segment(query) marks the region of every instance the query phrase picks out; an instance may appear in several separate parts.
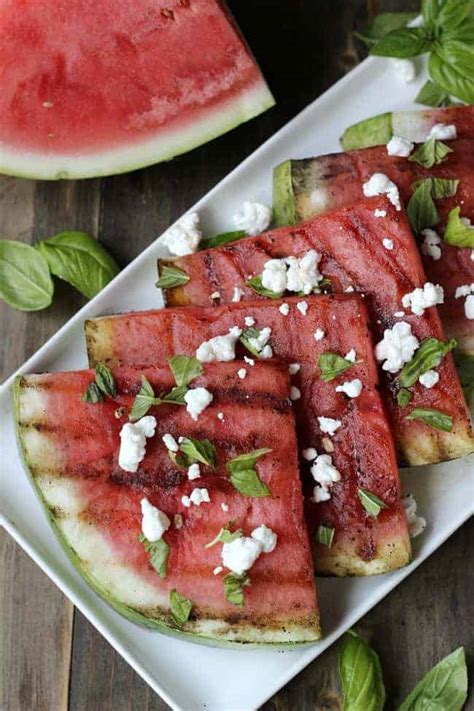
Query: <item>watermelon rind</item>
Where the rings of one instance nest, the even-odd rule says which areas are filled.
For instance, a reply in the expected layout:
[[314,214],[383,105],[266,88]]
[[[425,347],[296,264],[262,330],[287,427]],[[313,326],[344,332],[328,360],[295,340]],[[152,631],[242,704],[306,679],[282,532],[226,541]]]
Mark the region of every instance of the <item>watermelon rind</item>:
[[104,176],[128,172],[157,163],[170,160],[199,146],[225,133],[265,111],[275,104],[274,98],[264,80],[260,79],[251,86],[232,98],[207,111],[204,116],[195,119],[187,125],[176,126],[169,128],[160,128],[159,135],[138,142],[99,151],[61,155],[21,150],[0,142],[0,173],[19,177],[46,180],[75,179]]
[[21,375],[15,379],[12,389],[17,439],[24,466],[52,528],[70,561],[93,590],[122,616],[135,623],[171,636],[207,645],[223,647],[250,647],[273,646],[285,648],[314,643],[320,638],[320,630],[316,620],[306,628],[302,625],[287,622],[279,628],[264,628],[241,622],[233,623],[228,620],[209,619],[189,620],[179,629],[173,621],[169,607],[168,598],[163,596],[157,602],[157,591],[136,573],[128,570],[126,566],[111,564],[112,553],[107,541],[95,527],[80,519],[81,501],[75,490],[74,481],[58,474],[55,447],[48,438],[47,431],[42,431],[40,418],[45,406],[39,391],[27,384]]

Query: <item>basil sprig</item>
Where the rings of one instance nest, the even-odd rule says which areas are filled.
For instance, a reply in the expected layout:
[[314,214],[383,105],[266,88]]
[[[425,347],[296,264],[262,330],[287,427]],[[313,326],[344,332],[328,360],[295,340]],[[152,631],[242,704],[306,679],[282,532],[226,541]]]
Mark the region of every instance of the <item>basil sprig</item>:
[[398,711],[415,711],[423,709],[443,709],[443,711],[461,711],[467,698],[468,686],[468,679],[464,649],[460,647],[443,659],[427,673],[403,702]]
[[184,395],[186,394],[188,384],[196,377],[202,373],[202,365],[196,358],[180,355],[168,358],[168,363],[175,379],[177,386],[167,393],[156,396],[152,386],[144,374],[141,377],[141,386],[133,404],[129,419],[134,422],[144,416],[152,406],[158,406],[164,404],[168,404],[185,405]]
[[254,292],[264,297],[276,300],[281,298],[284,292],[275,292],[262,286],[262,276],[258,275],[246,281],[246,286],[250,287]]
[[451,416],[436,409],[428,408],[414,408],[410,414],[406,416],[406,419],[411,420],[421,420],[426,424],[436,429],[448,432],[452,431],[453,419]]
[[331,548],[333,541],[335,533],[335,528],[329,525],[322,524],[319,525],[315,535],[316,542],[325,546]]
[[197,462],[213,468],[217,465],[217,452],[215,446],[207,439],[200,440],[188,437],[184,437],[179,445],[180,454],[169,451],[168,454],[174,463],[181,467],[188,467]]
[[329,352],[325,352],[320,355],[319,362],[319,366],[321,373],[321,379],[325,382],[330,382],[355,364],[354,363],[335,353]]
[[238,529],[232,533],[229,529],[230,524],[226,524],[224,527],[223,526],[213,540],[206,544],[205,544],[204,548],[208,549],[220,542],[223,543],[230,543],[238,538],[242,537],[242,530]]
[[264,497],[270,495],[270,491],[266,484],[261,481],[255,468],[257,460],[273,450],[266,448],[261,448],[238,456],[226,463],[226,467],[230,474],[230,480],[233,485],[242,495],[250,497]]
[[243,588],[250,585],[250,579],[246,573],[241,574],[229,573],[223,578],[224,588],[224,595],[226,600],[230,603],[238,607],[244,607],[244,593]]
[[460,207],[455,207],[449,212],[444,234],[444,241],[449,244],[461,248],[469,248],[474,249],[474,226],[471,227],[464,224],[463,223],[460,216]]
[[169,600],[172,617],[175,623],[180,628],[189,618],[193,605],[192,601],[181,594],[174,588],[169,592]]
[[434,177],[419,180],[414,182],[412,186],[413,190],[413,194],[407,206],[407,212],[411,227],[415,233],[420,233],[423,229],[433,227],[437,225],[440,218],[434,200],[455,196],[459,182],[457,179],[446,179]]
[[357,493],[360,500],[366,512],[371,516],[376,518],[379,514],[381,510],[387,508],[387,504],[381,499],[371,492],[365,489],[359,488]]
[[46,308],[52,303],[54,288],[47,261],[35,248],[27,244],[9,240],[0,240],[0,298],[12,307],[24,311],[34,311]]
[[166,289],[177,288],[175,287],[183,286],[189,281],[190,277],[183,270],[171,265],[159,263],[158,270],[159,268],[159,278],[155,285],[159,288]]
[[446,158],[449,153],[453,152],[451,148],[438,139],[430,138],[427,141],[419,145],[415,151],[409,156],[408,160],[426,168],[430,168],[442,162]]
[[428,337],[422,341],[414,356],[409,362],[405,364],[400,373],[399,380],[401,388],[409,388],[417,382],[420,376],[439,365],[443,357],[457,346],[457,342],[454,338],[445,343],[433,337]]
[[149,556],[150,562],[152,566],[161,578],[166,578],[167,572],[167,564],[169,553],[169,546],[163,538],[156,541],[149,541],[142,533],[139,538]]
[[88,386],[82,397],[82,401],[91,404],[96,404],[103,401],[105,395],[113,399],[117,396],[117,392],[115,380],[113,375],[109,368],[102,362],[99,362],[95,368],[95,380],[91,381]]
[[353,631],[349,631],[349,635],[344,644],[339,659],[339,671],[344,698],[344,711],[383,711],[385,700],[385,690],[380,662],[377,655],[364,640]]

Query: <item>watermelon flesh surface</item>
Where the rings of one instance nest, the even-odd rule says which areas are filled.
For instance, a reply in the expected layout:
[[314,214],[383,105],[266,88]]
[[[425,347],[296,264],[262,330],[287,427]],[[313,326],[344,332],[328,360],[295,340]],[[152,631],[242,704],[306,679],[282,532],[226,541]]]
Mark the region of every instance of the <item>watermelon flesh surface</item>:
[[[261,274],[267,260],[291,255],[301,257],[311,248],[323,255],[319,267],[322,274],[330,279],[332,291],[341,293],[350,287],[366,294],[371,313],[372,328],[378,342],[382,337],[384,329],[393,326],[398,319],[393,315],[402,309],[401,297],[426,283],[427,279],[405,213],[397,210],[384,196],[362,200],[348,207],[327,212],[297,226],[272,231],[228,245],[176,259],[172,263],[190,276],[187,285],[167,291],[167,304],[172,305],[194,304],[203,306],[211,304],[210,295],[218,288],[223,303],[231,302],[235,285],[243,288],[243,300],[259,298],[251,288],[245,286],[248,276]],[[413,398],[408,409],[397,405],[395,378],[383,373],[382,385],[385,403],[389,411],[401,461],[413,465],[433,463],[465,455],[473,451],[474,445],[469,415],[451,355],[447,354],[437,369],[440,376],[439,384],[429,390],[417,382],[412,388]],[[433,337],[445,342],[445,334],[436,308],[432,307],[419,316],[407,311],[403,317],[421,343],[424,338]],[[420,420],[413,421],[405,419],[412,409],[419,407],[439,410],[453,417],[452,431],[447,432],[432,428]],[[382,238],[393,240],[393,250],[384,249]],[[385,210],[386,218],[374,217],[374,210]]]
[[[447,216],[451,209],[460,205],[462,216],[474,221],[474,140],[470,138],[461,138],[448,144],[453,150],[443,162],[428,169],[404,158],[389,156],[385,146],[370,148],[287,162],[275,168],[274,185],[275,210],[279,225],[295,223],[332,209],[351,204],[362,197],[362,185],[376,172],[386,174],[397,186],[403,201],[407,205],[413,193],[412,186],[415,181],[431,177],[446,179],[456,179],[460,181],[455,196],[436,201],[441,223],[434,228],[442,237]],[[460,286],[474,282],[474,264],[470,248],[459,248],[443,242],[440,246],[442,251],[441,259],[433,260],[429,255],[420,254],[428,281],[443,285],[445,298],[439,309],[447,336],[456,338],[460,352],[474,355],[474,325],[465,315],[463,299],[455,298],[456,289]],[[419,246],[424,240],[420,234],[417,239]]]
[[[299,450],[314,446],[320,454],[330,451],[333,463],[341,474],[341,480],[332,487],[330,501],[315,504],[312,500],[314,483],[309,471],[310,463],[301,459],[306,507],[306,518],[313,546],[316,571],[323,574],[344,575],[365,575],[385,572],[407,564],[410,559],[410,545],[405,518],[400,501],[400,489],[394,445],[378,389],[377,369],[373,357],[367,310],[360,297],[346,295],[307,297],[308,310],[305,316],[295,307],[300,300],[296,298],[286,299],[291,308],[288,317],[279,312],[280,301],[245,302],[208,309],[188,307],[126,314],[99,318],[86,322],[86,335],[91,366],[99,361],[145,367],[149,364],[179,353],[193,355],[201,343],[213,337],[227,333],[229,328],[237,325],[245,329],[244,317],[253,316],[257,328],[270,327],[274,355],[288,364],[299,363],[302,370],[291,377],[292,384],[301,390],[301,399],[295,400]],[[344,354],[354,347],[359,361],[350,371],[350,378],[360,378],[364,385],[361,396],[352,400],[335,391],[335,386],[348,378],[348,373],[331,382],[322,382],[317,364],[321,353],[328,351]],[[357,488],[364,488],[380,497],[388,505],[376,519],[367,515],[357,495]],[[320,523],[334,526],[334,540],[331,548],[316,543],[314,535]],[[322,432],[317,419],[318,415],[339,419],[342,425],[331,439]],[[313,338],[316,327],[326,331],[326,337],[318,342]],[[248,353],[243,346],[236,352],[239,359]],[[233,368],[244,365],[249,374],[253,367],[241,362]]]
[[[180,632],[170,617],[168,595],[173,587],[193,601],[193,612],[180,631],[207,639],[242,642],[293,643],[313,641],[320,635],[311,553],[303,513],[303,503],[298,468],[294,419],[288,398],[289,380],[286,366],[258,363],[243,381],[237,375],[237,364],[208,365],[204,373],[191,384],[206,387],[214,394],[214,401],[194,422],[184,407],[170,405],[151,408],[149,412],[157,417],[157,434],[147,440],[146,453],[136,473],[126,472],[118,466],[119,433],[127,418],[144,373],[156,392],[169,391],[175,384],[168,367],[149,367],[139,371],[129,368],[113,369],[119,396],[94,405],[81,402],[81,397],[95,372],[87,371],[23,376],[17,383],[17,418],[21,445],[34,482],[67,549],[86,578],[111,604],[136,622]],[[204,548],[229,521],[233,530],[240,528],[246,536],[263,523],[276,532],[279,540],[274,551],[260,556],[249,573],[251,586],[245,588],[245,606],[236,607],[225,600],[223,579],[227,569],[215,576],[212,570],[222,564],[220,543],[208,549]],[[166,513],[172,522],[176,514],[182,515],[182,528],[173,524],[163,536],[170,548],[166,578],[162,579],[152,567],[141,541],[141,500],[145,495],[153,505]],[[166,433],[209,440],[217,447],[219,465],[213,470],[201,464],[201,478],[193,481],[170,460],[161,438]],[[273,449],[257,463],[258,474],[272,492],[270,497],[252,498],[241,495],[230,482],[225,462],[237,455],[262,447]],[[185,508],[180,497],[189,494],[196,486],[208,488],[211,502]],[[124,408],[121,418],[114,415],[117,408]],[[225,424],[216,415],[223,412]],[[228,504],[228,513],[220,505]]]
[[3,2],[0,17],[0,67],[2,79],[0,98],[0,171],[41,178],[82,177],[120,172],[167,159],[203,143],[261,112],[273,104],[273,100],[257,65],[224,4],[216,0],[137,0],[130,2],[80,0],[42,0],[26,3],[21,0]]

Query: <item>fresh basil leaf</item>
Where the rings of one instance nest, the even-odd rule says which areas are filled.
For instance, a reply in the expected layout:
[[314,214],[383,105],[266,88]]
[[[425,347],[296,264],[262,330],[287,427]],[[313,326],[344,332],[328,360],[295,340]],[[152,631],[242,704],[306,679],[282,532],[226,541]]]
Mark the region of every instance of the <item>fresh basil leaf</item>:
[[413,394],[407,389],[403,388],[402,387],[397,394],[397,402],[399,406],[403,408],[407,407],[413,396]]
[[319,366],[321,373],[321,379],[325,382],[331,381],[355,364],[354,363],[335,353],[330,352],[321,353],[319,360]]
[[474,355],[471,355],[459,352],[454,352],[454,358],[456,367],[460,382],[464,392],[467,402],[474,393]]
[[444,27],[452,29],[456,28],[462,24],[469,14],[472,8],[472,0],[445,0],[439,5],[439,10],[435,19],[436,24],[444,28]]
[[371,49],[371,54],[379,56],[402,58],[410,58],[425,53],[430,49],[432,42],[430,34],[422,27],[418,28],[401,28],[393,30],[382,37]]
[[185,405],[186,403],[184,396],[188,390],[187,386],[182,385],[174,387],[169,393],[163,394],[160,397],[161,403],[175,404],[180,405]]
[[430,28],[434,25],[439,12],[440,0],[422,0],[422,14],[424,25],[425,27]]
[[90,382],[87,388],[83,394],[81,398],[83,402],[91,404],[96,404],[103,401],[104,397],[97,384],[95,380]]
[[339,670],[344,698],[344,711],[383,711],[385,700],[385,691],[380,662],[377,655],[363,639],[351,631],[342,649],[339,659]]
[[433,428],[448,432],[452,431],[453,422],[452,417],[438,410],[429,408],[415,408],[410,414],[406,416],[406,419],[411,420],[420,420]]
[[130,422],[136,421],[147,414],[147,413],[152,406],[160,404],[160,399],[156,398],[152,387],[146,377],[142,373],[141,380],[141,385],[140,390],[134,401],[129,417]]
[[54,289],[47,261],[43,255],[31,245],[9,240],[0,240],[0,298],[14,308],[26,311],[34,311],[43,309],[51,305]]
[[442,660],[426,674],[400,706],[399,711],[427,711],[431,709],[442,709],[442,711],[461,711],[467,698],[468,688],[468,679],[464,648],[460,647]]
[[189,618],[193,604],[191,600],[182,595],[174,588],[170,591],[169,598],[171,613],[174,621],[178,626],[182,626]]
[[254,468],[257,461],[263,456],[272,452],[272,449],[266,448],[261,448],[238,456],[229,461],[226,466],[231,473],[241,470],[245,470]]
[[431,195],[431,182],[423,180],[415,190],[407,205],[407,214],[412,229],[415,234],[420,233],[423,229],[433,227],[438,224],[440,218],[435,204]]
[[257,275],[246,282],[246,286],[250,287],[253,291],[262,296],[276,300],[281,298],[284,292],[275,292],[268,289],[262,286],[262,279],[261,275]]
[[266,448],[262,448],[238,456],[226,463],[226,467],[230,474],[230,479],[232,484],[239,492],[245,496],[256,497],[261,497],[270,495],[270,491],[265,483],[261,481],[255,468],[257,460],[273,450]]
[[433,107],[444,107],[453,105],[454,103],[451,99],[450,95],[436,83],[430,80],[428,80],[419,91],[415,99],[416,102],[422,104]]
[[430,190],[430,194],[433,199],[442,199],[453,196],[456,194],[459,183],[459,179],[448,179],[433,177],[417,180],[412,185],[413,190],[415,191],[421,187],[424,182],[429,183]]
[[156,283],[156,287],[164,289],[172,289],[187,284],[190,278],[183,270],[173,266],[159,263],[159,278]]
[[467,80],[473,80],[474,52],[474,48],[464,43],[454,39],[443,39],[442,43],[436,45],[436,52],[442,61],[443,61]]
[[444,233],[444,241],[449,244],[461,248],[474,248],[474,226],[470,227],[466,225],[461,221],[460,212],[460,207],[455,207],[449,212]]
[[96,365],[95,370],[96,374],[95,379],[98,387],[103,394],[113,398],[117,397],[117,392],[115,380],[113,375],[109,368],[102,362],[100,362]]
[[219,234],[206,238],[202,239],[199,244],[199,249],[200,251],[224,245],[232,242],[237,241],[247,236],[247,233],[243,230],[238,230]]
[[90,235],[84,232],[66,231],[38,243],[37,248],[47,260],[51,273],[70,284],[90,300],[95,296],[119,273],[120,269],[116,262],[99,242]]
[[452,339],[445,343],[433,337],[428,337],[422,341],[416,352],[410,361],[404,365],[400,373],[399,381],[402,388],[408,388],[416,383],[421,375],[434,368],[439,365],[443,357],[457,346],[457,341]]
[[172,463],[182,469],[188,468],[189,464],[187,458],[181,453],[168,450],[167,454]]
[[224,586],[224,595],[226,600],[233,605],[240,607],[244,607],[244,596],[243,587],[251,585],[248,575],[246,573],[239,575],[235,573],[229,573],[223,578]]
[[228,527],[229,523],[225,525],[218,533],[215,538],[204,546],[204,548],[211,548],[216,544],[220,542],[225,543],[229,543],[238,538],[242,537],[242,531],[239,529],[231,533]]
[[388,12],[377,15],[364,32],[354,32],[355,35],[369,46],[374,44],[385,35],[391,31],[405,26],[417,17],[417,13],[403,12]]
[[139,539],[142,544],[149,555],[151,565],[156,571],[161,578],[166,578],[167,572],[167,563],[170,549],[168,544],[162,539],[153,542],[148,540],[144,535],[140,535]]
[[331,548],[333,542],[335,531],[334,527],[327,525],[320,524],[316,532],[316,542],[325,546]]
[[430,168],[442,162],[449,153],[453,152],[451,148],[438,139],[430,138],[424,143],[419,145],[418,147],[408,158],[409,162],[414,162],[426,168]]
[[449,40],[453,40],[461,42],[469,46],[472,46],[474,39],[474,17],[471,16],[465,19],[462,24],[456,27],[444,27],[442,35],[443,42]]
[[203,371],[201,363],[196,358],[183,355],[178,355],[168,358],[168,363],[175,379],[177,386],[186,386],[195,378],[202,374]]
[[357,493],[360,500],[364,508],[369,515],[373,517],[377,517],[382,509],[387,508],[387,505],[381,499],[371,492],[361,488],[359,488]]
[[179,447],[182,453],[186,456],[189,463],[199,462],[210,467],[215,467],[217,463],[217,452],[215,446],[207,439],[200,440],[186,437],[180,444]]
[[445,62],[436,52],[431,52],[429,59],[429,72],[432,79],[448,93],[470,104],[474,104],[474,82],[472,78],[467,78],[448,62]]

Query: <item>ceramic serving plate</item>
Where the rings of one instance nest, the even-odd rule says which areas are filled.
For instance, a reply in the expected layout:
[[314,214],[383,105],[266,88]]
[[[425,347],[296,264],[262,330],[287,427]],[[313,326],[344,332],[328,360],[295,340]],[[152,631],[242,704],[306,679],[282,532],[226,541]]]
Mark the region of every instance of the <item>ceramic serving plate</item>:
[[[321,653],[437,549],[472,513],[473,479],[467,475],[474,464],[474,457],[445,464],[402,471],[404,490],[415,494],[420,511],[428,521],[427,529],[414,543],[414,562],[406,568],[386,575],[362,579],[319,579],[318,588],[324,638],[316,644],[293,650],[233,649],[212,648],[178,640],[137,626],[121,617],[96,596],[72,566],[55,537],[24,471],[16,446],[10,393],[13,376],[0,389],[0,424],[2,436],[2,468],[0,472],[0,521],[6,529],[113,646],[143,678],[174,709],[218,711],[246,711],[258,707]],[[230,217],[245,199],[271,202],[272,168],[283,160],[339,150],[338,139],[344,128],[358,120],[388,110],[415,108],[412,101],[425,78],[421,70],[418,80],[407,85],[395,75],[390,60],[369,58],[341,80],[248,158],[196,205],[207,235],[231,229]],[[119,311],[153,308],[161,305],[159,292],[155,288],[156,264],[161,248],[158,240],[152,244],[99,295],[80,311],[21,368],[17,373],[67,370],[85,367],[87,362],[83,334],[83,321],[87,318]]]

